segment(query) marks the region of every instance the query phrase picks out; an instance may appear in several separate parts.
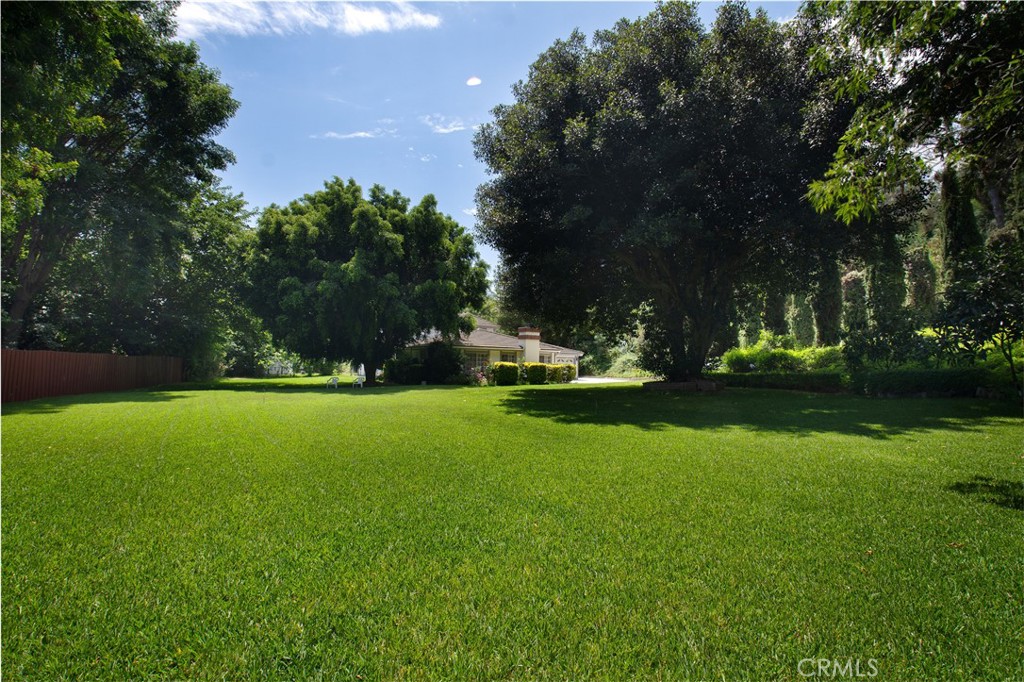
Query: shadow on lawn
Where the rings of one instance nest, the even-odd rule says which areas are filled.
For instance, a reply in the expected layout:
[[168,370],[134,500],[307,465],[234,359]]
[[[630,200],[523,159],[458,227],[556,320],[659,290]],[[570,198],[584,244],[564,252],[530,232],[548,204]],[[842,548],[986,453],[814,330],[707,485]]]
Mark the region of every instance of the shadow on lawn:
[[48,414],[61,412],[75,405],[88,404],[143,403],[169,402],[184,397],[167,391],[176,390],[170,386],[161,386],[125,391],[66,395],[41,398],[29,401],[4,403],[2,407],[2,415],[25,414]]
[[949,486],[949,490],[960,494],[977,496],[980,500],[1003,507],[1024,512],[1024,482],[995,479],[981,475],[973,477],[970,481],[960,482]]
[[44,414],[59,413],[75,405],[92,404],[136,403],[166,402],[186,398],[189,391],[224,391],[289,394],[294,395],[316,393],[327,395],[340,395],[365,396],[391,394],[412,390],[457,390],[459,386],[436,385],[422,386],[398,386],[394,385],[357,388],[352,386],[351,381],[342,380],[337,388],[327,388],[325,376],[322,380],[299,383],[287,380],[261,379],[239,379],[190,382],[124,391],[66,395],[37,399],[32,401],[3,403],[2,414]]
[[909,432],[925,430],[971,431],[993,424],[993,417],[1012,416],[1012,411],[981,401],[929,399],[884,400],[845,395],[827,395],[782,391],[732,389],[719,394],[706,394],[647,392],[638,385],[627,386],[574,388],[570,390],[523,389],[508,393],[499,403],[508,413],[548,419],[565,424],[629,425],[646,430],[665,430],[670,428],[721,429],[736,427],[757,431],[809,436],[825,432],[840,433],[883,439]]

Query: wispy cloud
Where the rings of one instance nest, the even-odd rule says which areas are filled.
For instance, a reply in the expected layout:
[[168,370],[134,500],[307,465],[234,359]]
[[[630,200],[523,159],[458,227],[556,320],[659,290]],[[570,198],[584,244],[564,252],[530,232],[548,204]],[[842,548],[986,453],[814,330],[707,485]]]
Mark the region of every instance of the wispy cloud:
[[440,26],[442,20],[438,15],[423,12],[406,1],[376,4],[346,2],[326,3],[301,1],[293,2],[258,2],[250,0],[186,0],[177,8],[178,37],[185,40],[198,39],[211,34],[250,35],[284,35],[325,30],[352,36],[375,32],[388,32],[412,29],[431,29]]
[[433,132],[439,134],[448,134],[461,131],[468,129],[468,126],[464,123],[462,119],[455,117],[451,118],[437,114],[420,117],[420,121],[430,127]]
[[310,139],[326,139],[339,140],[362,139],[372,139],[382,137],[386,135],[393,135],[398,131],[391,129],[387,129],[378,128],[368,131],[357,131],[349,133],[341,133],[333,131],[328,131],[318,135],[310,135]]

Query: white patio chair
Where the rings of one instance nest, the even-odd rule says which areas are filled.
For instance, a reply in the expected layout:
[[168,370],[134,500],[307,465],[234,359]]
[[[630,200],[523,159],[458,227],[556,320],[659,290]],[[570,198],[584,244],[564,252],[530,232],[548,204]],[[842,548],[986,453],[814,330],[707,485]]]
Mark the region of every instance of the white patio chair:
[[365,380],[365,377],[361,375],[358,375],[353,382],[353,387],[357,387],[362,388]]
[[337,388],[339,381],[339,376],[333,376],[328,379],[327,384],[326,384],[328,388]]

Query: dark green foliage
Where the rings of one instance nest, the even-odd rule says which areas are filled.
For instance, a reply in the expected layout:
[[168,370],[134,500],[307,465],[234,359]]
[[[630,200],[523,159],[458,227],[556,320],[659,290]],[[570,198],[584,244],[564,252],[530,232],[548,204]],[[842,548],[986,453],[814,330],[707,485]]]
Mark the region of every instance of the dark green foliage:
[[[532,65],[529,79],[514,86],[515,103],[494,109],[494,122],[482,127],[475,138],[476,153],[494,175],[478,192],[479,228],[485,241],[501,253],[506,292],[517,308],[543,319],[581,323],[592,314],[609,337],[633,330],[639,308],[644,334],[640,355],[641,366],[676,381],[701,375],[709,350],[733,317],[733,296],[738,287],[771,279],[793,258],[792,244],[809,240],[804,226],[794,216],[803,210],[809,143],[802,137],[804,97],[814,86],[802,68],[803,50],[784,27],[735,3],[721,5],[710,31],[701,25],[694,5],[666,2],[646,17],[600,32],[590,46],[579,32],[553,45]],[[544,295],[551,286],[560,286],[560,296]]]
[[847,367],[852,371],[858,371],[864,368],[882,368],[889,369],[908,364],[923,365],[934,364],[938,349],[935,339],[919,332],[916,321],[910,315],[888,319],[883,326],[872,326],[865,329],[850,332],[844,341],[843,352]]
[[782,288],[771,287],[765,291],[762,318],[763,329],[777,335],[785,335],[790,333],[789,324],[787,318],[786,294]]
[[810,297],[804,294],[794,294],[790,299],[787,309],[787,315],[790,332],[799,346],[812,346],[815,341],[814,317],[810,302]]
[[428,384],[441,384],[448,383],[454,378],[463,375],[463,369],[466,359],[462,351],[456,348],[450,343],[438,341],[427,345],[422,350],[423,354],[422,358],[423,370],[422,380],[426,380]]
[[845,391],[846,387],[844,375],[840,372],[814,371],[795,373],[728,373],[720,372],[713,375],[715,379],[724,383],[727,387],[740,388],[760,388],[783,389],[833,393]]
[[911,314],[918,320],[923,322],[931,320],[936,310],[937,303],[936,298],[937,274],[927,248],[920,246],[909,251],[906,256],[905,263],[907,283],[907,306]]
[[989,386],[991,379],[987,372],[980,368],[965,368],[953,369],[892,369],[881,371],[869,371],[856,373],[851,380],[853,390],[875,396],[926,394],[936,396],[971,397],[975,396],[978,388]]
[[[916,182],[927,168],[916,156],[922,148],[937,146],[948,164],[974,159],[987,164],[990,178],[1004,177],[1019,164],[1024,137],[1020,113],[1024,108],[1024,39],[1020,28],[1024,22],[1024,3],[1003,0],[994,2],[936,3],[894,2],[832,2],[804,4],[801,15],[817,15],[820,23],[832,29],[817,46],[815,64],[824,69],[846,68],[830,83],[835,96],[853,98],[858,105],[824,181],[812,183],[811,200],[822,210],[832,209],[847,222],[872,213],[890,192],[909,181]],[[999,182],[988,182],[988,190],[1000,194]]]
[[421,359],[412,355],[400,354],[396,357],[388,360],[384,364],[384,379],[388,384],[411,385],[419,385],[424,379],[424,367]]
[[1021,373],[1023,369],[1014,355],[1014,348],[1024,337],[1024,245],[1015,237],[1005,234],[994,240],[980,255],[979,260],[962,263],[962,274],[946,292],[946,300],[938,316],[935,328],[947,356],[985,357],[986,344],[994,344],[1007,362],[1012,383],[1019,393],[1022,386]]
[[518,364],[506,362],[496,362],[491,365],[491,375],[495,384],[501,386],[510,386],[519,384],[520,374],[520,368]]
[[[258,243],[250,260],[253,286],[250,300],[278,343],[305,357],[327,357],[337,360],[350,359],[364,366],[368,384],[374,383],[375,370],[420,334],[432,328],[448,338],[468,329],[471,322],[461,314],[465,309],[481,306],[486,292],[486,268],[475,251],[471,236],[451,218],[438,212],[435,197],[428,195],[414,208],[404,196],[375,185],[366,198],[353,179],[346,183],[336,177],[321,190],[295,201],[285,208],[269,207],[260,217]],[[430,377],[440,382],[447,377]]]
[[820,264],[813,290],[809,301],[813,312],[815,337],[814,344],[818,346],[833,346],[839,344],[841,332],[843,297],[842,285],[838,261],[834,258],[826,258]]
[[841,280],[843,303],[843,326],[848,333],[866,330],[868,323],[867,292],[865,276],[862,271],[855,270],[846,273]]
[[970,263],[976,259],[984,242],[982,235],[978,227],[971,199],[971,194],[964,186],[962,175],[955,166],[947,165],[942,174],[941,195],[943,214],[942,236],[943,252],[943,262],[945,269],[944,281],[948,285],[958,280],[962,274],[961,270],[970,267]]
[[872,261],[868,268],[867,295],[869,322],[872,327],[885,330],[890,326],[898,325],[898,321],[906,319],[904,304],[906,297],[905,273],[901,251],[894,235],[890,233],[885,235],[880,251]]
[[548,380],[548,365],[544,363],[536,363],[528,362],[523,364],[527,383],[534,385],[545,384]]
[[[2,27],[3,73],[3,338],[5,345],[25,344],[24,334],[50,333],[28,329],[41,308],[40,295],[60,296],[49,283],[56,270],[76,267],[83,255],[86,269],[94,264],[92,250],[79,247],[79,240],[105,243],[106,256],[122,246],[129,251],[125,264],[132,277],[98,282],[94,286],[126,289],[138,285],[142,291],[125,291],[125,325],[147,328],[128,344],[147,343],[144,337],[164,334],[139,317],[152,282],[146,282],[146,268],[162,269],[161,260],[176,237],[173,225],[198,195],[234,157],[214,139],[239,106],[215,72],[200,62],[198,46],[174,41],[170,5],[151,3],[16,3],[4,6]],[[187,332],[204,345],[202,328]],[[189,338],[175,339],[186,346]]]

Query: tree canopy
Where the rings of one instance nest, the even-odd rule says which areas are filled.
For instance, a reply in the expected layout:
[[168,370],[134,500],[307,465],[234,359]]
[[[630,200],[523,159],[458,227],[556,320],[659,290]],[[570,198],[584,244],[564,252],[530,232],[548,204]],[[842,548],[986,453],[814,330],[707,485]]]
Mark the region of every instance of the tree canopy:
[[812,185],[811,196],[820,210],[833,210],[846,222],[873,214],[888,192],[927,171],[920,154],[931,149],[950,163],[969,162],[982,170],[998,221],[1002,222],[1002,199],[1014,173],[1020,182],[1024,133],[1020,113],[1024,108],[1024,4],[1010,1],[917,3],[911,2],[856,2],[834,1],[807,3],[801,12],[833,27],[816,49],[815,62],[819,69],[831,69],[837,62],[849,67],[831,81],[834,95],[854,99],[858,105],[825,177]]
[[159,241],[169,222],[179,219],[196,196],[214,180],[213,172],[233,160],[231,153],[214,140],[238,107],[217,73],[200,62],[197,46],[173,40],[172,3],[14,3],[4,6],[2,27],[3,143],[3,340],[6,345],[19,345],[56,267],[69,258],[78,239],[95,239],[115,229],[140,241]]
[[368,383],[374,382],[376,369],[420,334],[434,328],[448,337],[469,329],[470,321],[462,315],[464,309],[482,306],[486,290],[486,267],[476,252],[471,236],[451,218],[438,212],[435,197],[428,195],[414,208],[406,197],[375,184],[366,198],[354,180],[333,179],[321,190],[281,207],[269,207],[259,218],[258,242],[251,259],[252,304],[278,342],[304,357],[353,361],[364,366]]
[[711,29],[704,30],[691,3],[666,3],[646,17],[597,34],[590,46],[579,32],[554,44],[532,66],[527,80],[514,86],[515,104],[496,107],[493,122],[481,128],[475,139],[476,152],[495,176],[477,191],[481,235],[502,254],[502,278],[517,306],[546,318],[597,319],[604,330],[623,329],[640,316],[645,326],[645,366],[674,380],[699,375],[716,334],[729,322],[735,290],[744,283],[764,281],[813,245],[815,230],[829,230],[829,225],[809,220],[801,197],[806,190],[810,144],[805,129],[804,102],[815,85],[805,74],[799,42],[761,11],[753,15],[741,4],[723,4]]

